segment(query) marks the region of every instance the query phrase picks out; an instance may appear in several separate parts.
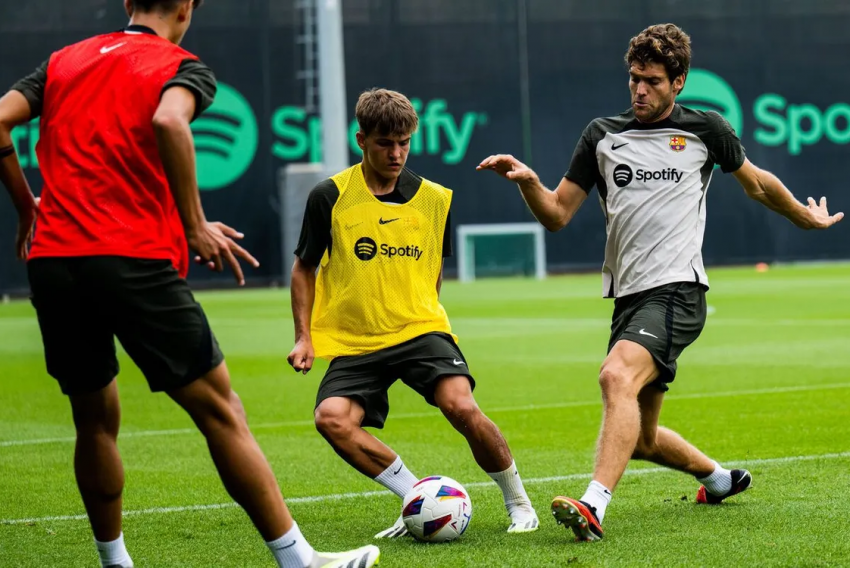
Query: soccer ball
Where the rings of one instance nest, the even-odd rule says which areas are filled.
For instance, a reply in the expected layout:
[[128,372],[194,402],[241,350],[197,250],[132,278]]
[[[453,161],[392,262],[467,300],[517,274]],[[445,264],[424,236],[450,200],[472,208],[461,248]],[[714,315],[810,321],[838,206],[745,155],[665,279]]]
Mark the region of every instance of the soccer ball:
[[420,480],[404,498],[402,508],[403,521],[407,529],[417,540],[434,543],[451,541],[461,536],[468,527],[472,513],[472,504],[467,492],[461,484],[451,478],[439,476],[432,476]]

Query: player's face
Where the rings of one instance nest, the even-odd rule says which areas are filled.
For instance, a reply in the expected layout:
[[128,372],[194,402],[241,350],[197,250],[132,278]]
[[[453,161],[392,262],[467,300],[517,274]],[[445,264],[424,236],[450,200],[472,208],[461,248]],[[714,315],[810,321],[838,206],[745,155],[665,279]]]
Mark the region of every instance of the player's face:
[[394,179],[399,176],[406,163],[410,149],[411,135],[385,135],[374,132],[365,137],[359,131],[357,135],[359,145],[364,154],[364,158],[375,172],[385,179]]
[[684,76],[680,76],[671,82],[663,65],[659,63],[651,62],[644,66],[633,64],[629,69],[630,79],[631,102],[636,118],[642,122],[654,122],[666,114],[674,104],[675,98],[684,86]]

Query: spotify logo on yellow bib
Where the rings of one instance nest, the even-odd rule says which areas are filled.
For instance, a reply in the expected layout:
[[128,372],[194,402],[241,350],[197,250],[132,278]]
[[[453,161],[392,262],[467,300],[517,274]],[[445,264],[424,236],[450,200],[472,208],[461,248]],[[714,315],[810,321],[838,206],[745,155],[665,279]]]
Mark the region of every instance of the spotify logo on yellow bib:
[[355,254],[361,261],[368,261],[375,257],[377,250],[377,245],[374,240],[368,237],[361,237],[355,244]]

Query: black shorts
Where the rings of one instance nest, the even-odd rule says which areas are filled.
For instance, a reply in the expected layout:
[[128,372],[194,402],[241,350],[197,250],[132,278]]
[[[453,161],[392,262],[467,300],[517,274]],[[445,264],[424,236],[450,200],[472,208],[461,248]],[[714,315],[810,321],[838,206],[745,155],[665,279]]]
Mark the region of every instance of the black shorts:
[[649,351],[656,362],[660,375],[653,384],[662,391],[668,391],[668,384],[675,379],[678,358],[684,350],[698,338],[705,324],[707,312],[705,292],[706,288],[700,284],[689,282],[681,282],[666,285],[616,299],[612,323],[612,330],[608,349],[609,353],[620,339],[625,339],[638,343]]
[[44,345],[47,372],[57,380],[65,395],[80,395],[95,392],[107,386],[119,371],[114,340],[115,336],[145,376],[152,391],[170,391],[185,386],[215,368],[224,360],[201,305],[196,302],[186,281],[180,277],[170,261],[107,256],[66,258],[39,258],[28,261],[28,275]]
[[364,355],[339,357],[333,359],[320,385],[317,396],[316,407],[327,398],[342,397],[356,400],[365,410],[364,426],[382,428],[389,412],[388,389],[398,378],[421,395],[430,404],[435,407],[434,392],[440,379],[447,376],[465,376],[469,379],[471,388],[475,389],[475,382],[470,373],[464,357],[451,336],[441,333],[433,333],[420,336],[401,344]]

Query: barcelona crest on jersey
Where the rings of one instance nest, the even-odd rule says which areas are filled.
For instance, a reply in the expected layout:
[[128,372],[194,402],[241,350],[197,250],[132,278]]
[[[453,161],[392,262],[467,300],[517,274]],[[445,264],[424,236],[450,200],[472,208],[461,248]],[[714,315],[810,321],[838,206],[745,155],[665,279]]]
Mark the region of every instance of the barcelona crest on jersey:
[[680,136],[671,136],[670,139],[669,145],[672,151],[677,152],[681,152],[685,150],[687,143],[685,138]]

